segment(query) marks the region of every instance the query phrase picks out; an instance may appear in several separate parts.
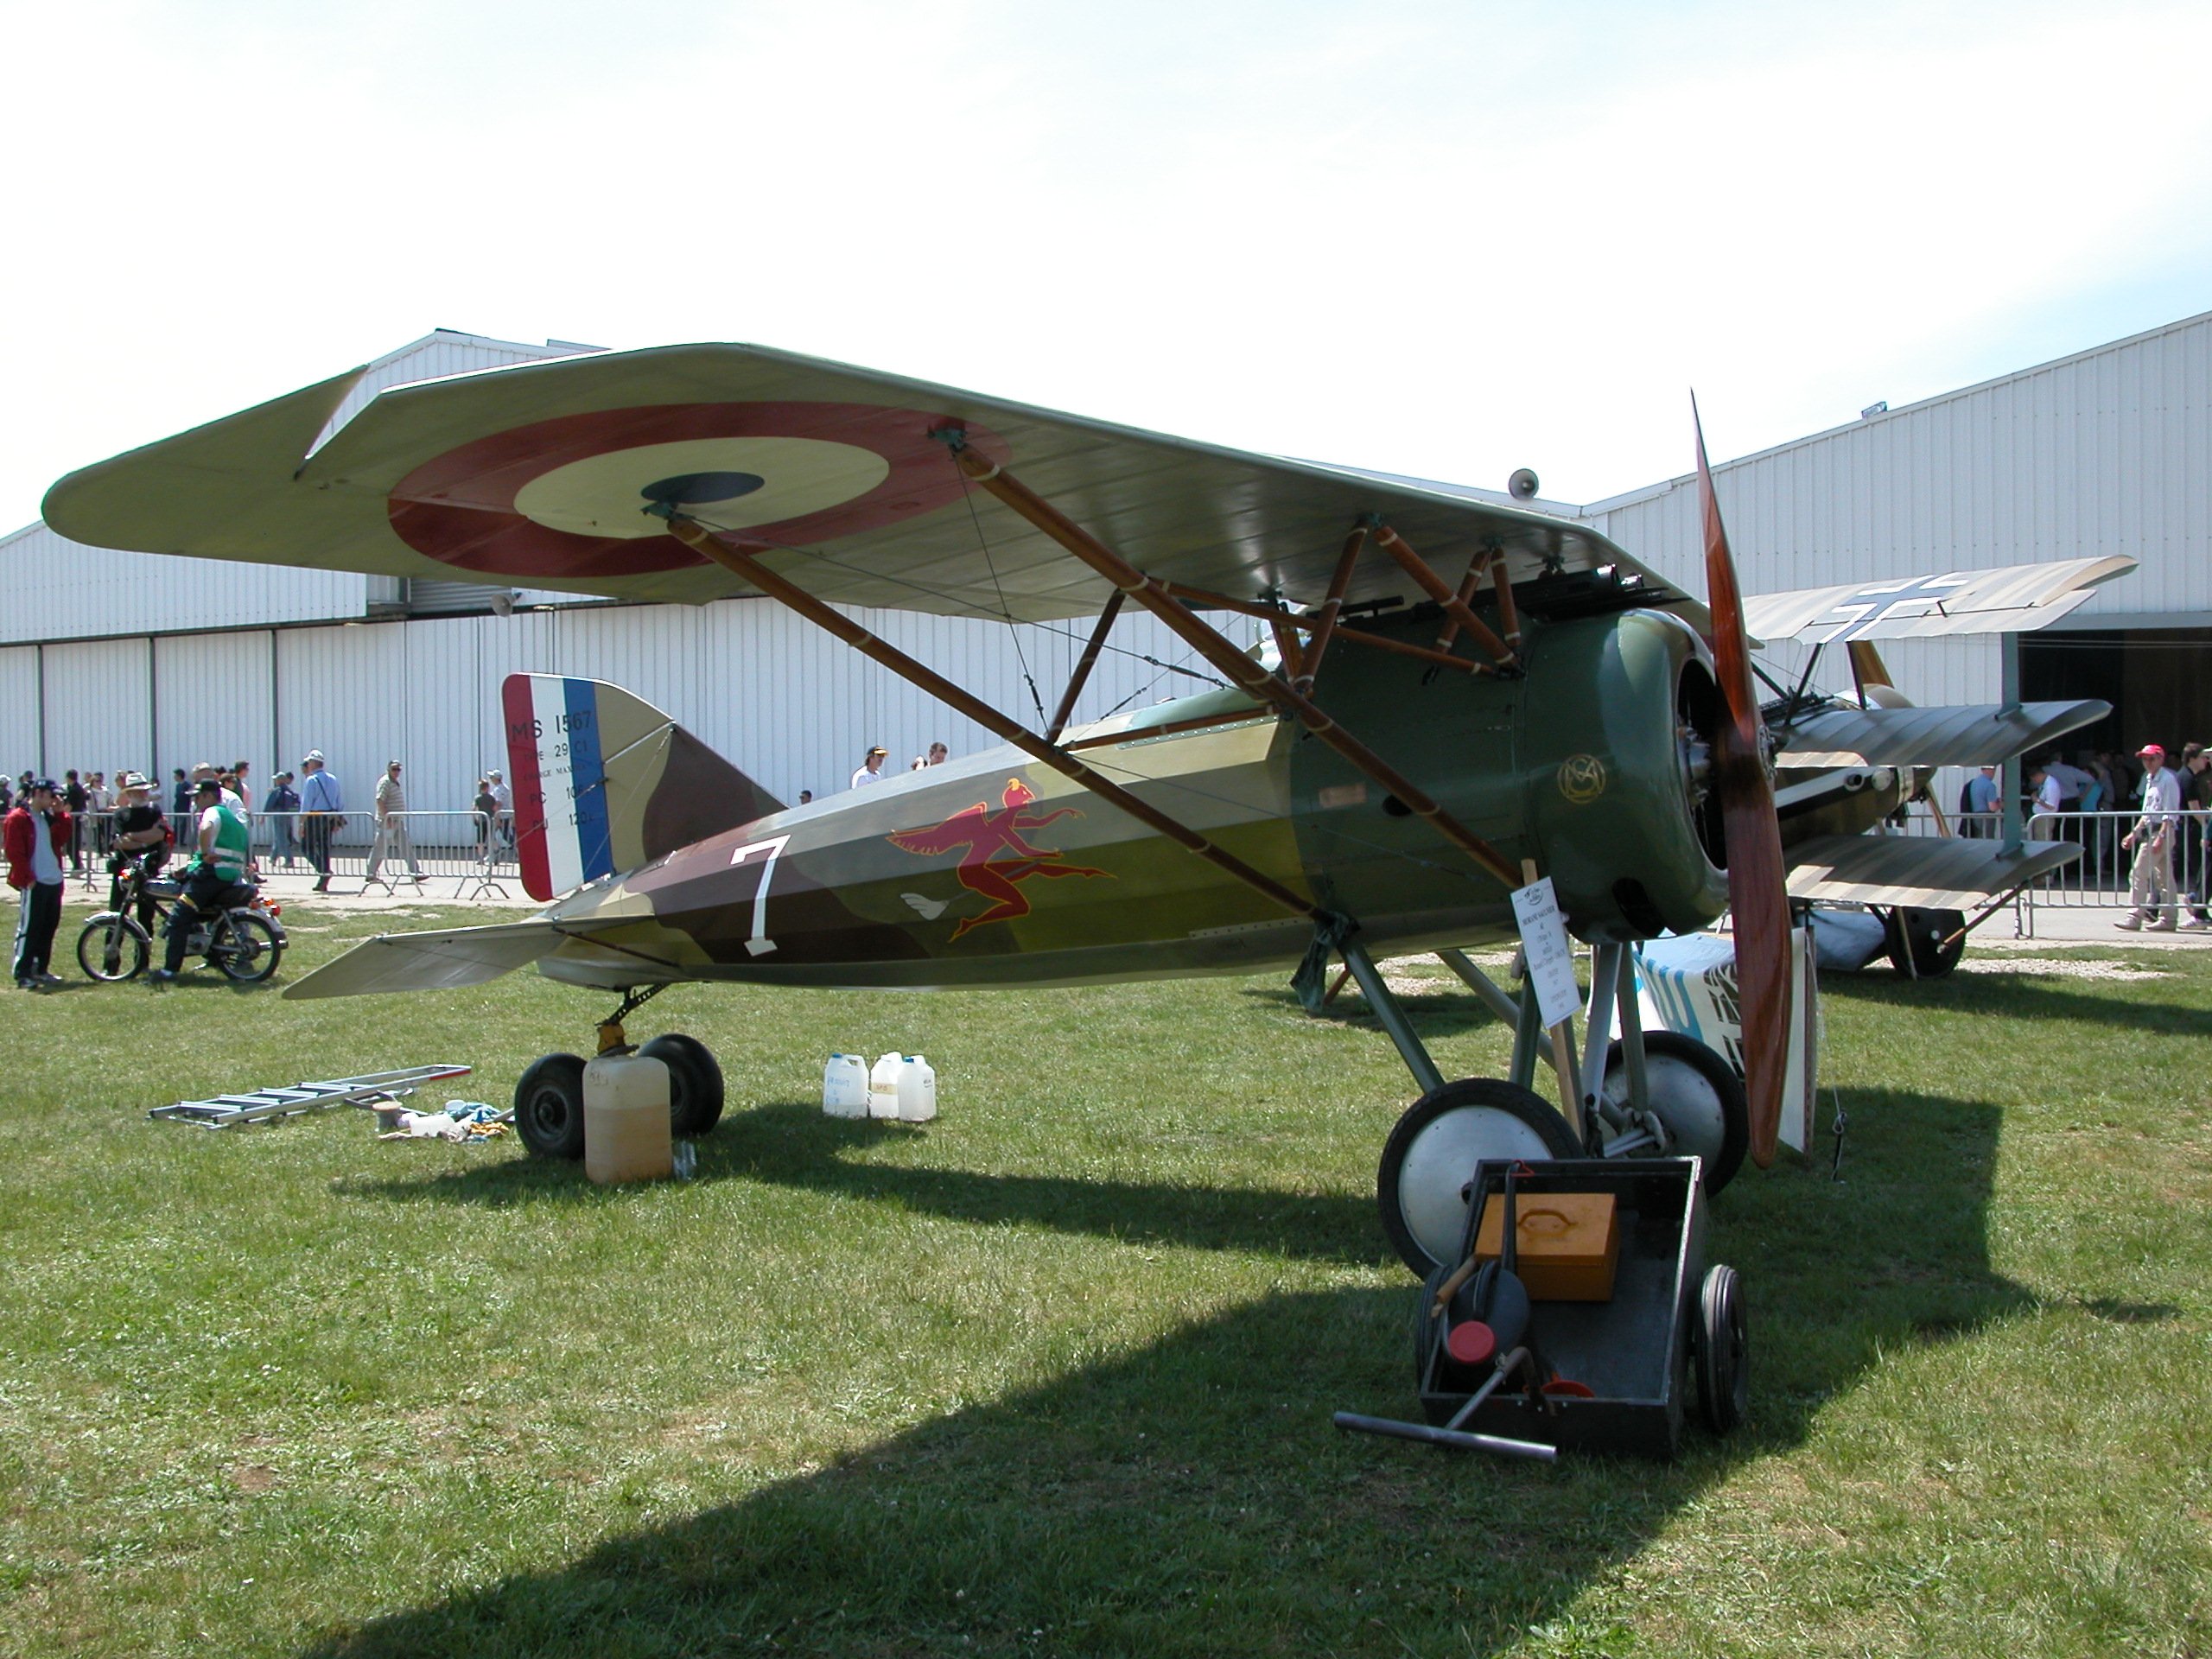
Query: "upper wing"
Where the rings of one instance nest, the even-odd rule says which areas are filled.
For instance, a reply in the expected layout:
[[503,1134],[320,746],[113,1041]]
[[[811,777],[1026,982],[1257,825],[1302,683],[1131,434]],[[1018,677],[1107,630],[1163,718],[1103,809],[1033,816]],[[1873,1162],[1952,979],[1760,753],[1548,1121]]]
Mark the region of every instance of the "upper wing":
[[[642,511],[650,489],[703,522],[784,550],[768,559],[820,598],[844,603],[1036,621],[1096,613],[1108,594],[1101,579],[1031,526],[969,493],[938,433],[950,428],[1154,576],[1242,598],[1275,589],[1294,601],[1319,601],[1356,516],[1377,512],[1450,580],[1485,547],[1503,549],[1525,607],[1541,614],[1545,578],[1565,597],[1678,602],[1686,597],[1586,526],[1419,484],[1241,453],[760,347],[707,343],[537,362],[385,390],[312,454],[314,442],[359,372],[67,475],[48,493],[45,519],[62,534],[88,544],[426,577],[467,577],[646,600],[701,601],[747,590],[738,578],[678,543]],[[1408,583],[1389,560],[1369,558],[1351,585],[1351,602],[1401,595]]]
[[2030,631],[2047,626],[2085,601],[2094,586],[2135,569],[2138,561],[2120,555],[2101,557],[1910,577],[1768,594],[1745,601],[1746,627],[1764,642],[1792,638],[1811,645],[1855,639]]

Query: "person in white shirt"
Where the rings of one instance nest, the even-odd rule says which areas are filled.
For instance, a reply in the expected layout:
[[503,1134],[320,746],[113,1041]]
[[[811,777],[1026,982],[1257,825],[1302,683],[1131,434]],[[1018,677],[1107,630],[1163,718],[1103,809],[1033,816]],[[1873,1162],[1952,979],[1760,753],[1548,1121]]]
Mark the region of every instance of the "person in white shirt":
[[505,849],[512,849],[515,841],[512,795],[512,788],[505,784],[500,771],[494,769],[487,772],[490,791],[496,804],[497,844]]
[[874,746],[868,750],[861,767],[852,774],[849,787],[856,789],[885,782],[881,769],[888,751],[881,746]]
[[2180,787],[2175,775],[2164,767],[2163,746],[2149,743],[2138,752],[2145,768],[2141,800],[2142,814],[2134,829],[2121,839],[2121,847],[2135,850],[2131,878],[2133,911],[2113,925],[2123,931],[2174,931],[2177,925],[2177,906],[2173,861],[2180,810]]

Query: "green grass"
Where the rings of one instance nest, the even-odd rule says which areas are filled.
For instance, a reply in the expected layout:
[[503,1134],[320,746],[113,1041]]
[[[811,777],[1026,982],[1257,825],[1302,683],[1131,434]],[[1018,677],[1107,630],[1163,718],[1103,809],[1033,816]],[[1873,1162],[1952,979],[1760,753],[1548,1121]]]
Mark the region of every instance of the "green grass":
[[[690,1031],[721,1057],[732,1103],[691,1183],[605,1190],[505,1145],[378,1144],[358,1111],[222,1135],[146,1122],[145,1108],[189,1095],[450,1058],[480,1068],[453,1091],[499,1101],[537,1051],[582,1046],[608,1000],[519,975],[469,993],[305,1004],[204,984],[10,997],[0,1108],[0,1651],[37,1655],[1312,1654],[2202,1654],[2212,1651],[2212,1140],[2205,1109],[2212,971],[2197,952],[2105,952],[2165,971],[2133,982],[1984,974],[1916,988],[1874,976],[1829,988],[1827,1065],[1851,1117],[1844,1169],[1748,1171],[1715,1207],[1714,1253],[1743,1270],[1753,1314],[1753,1418],[1725,1443],[1693,1430],[1679,1462],[1510,1465],[1336,1433],[1332,1409],[1414,1414],[1403,1329],[1414,1291],[1373,1218],[1373,1159],[1409,1091],[1402,1066],[1359,1009],[1311,1021],[1274,981],[1207,982],[1020,995],[874,995],[677,989],[632,1027]],[[944,1115],[925,1131],[824,1119],[816,1103],[826,1055],[898,1046],[931,1055]],[[1502,1071],[1504,1033],[1441,977],[1414,1005],[1448,1076]],[[301,910],[285,978],[392,921]]]

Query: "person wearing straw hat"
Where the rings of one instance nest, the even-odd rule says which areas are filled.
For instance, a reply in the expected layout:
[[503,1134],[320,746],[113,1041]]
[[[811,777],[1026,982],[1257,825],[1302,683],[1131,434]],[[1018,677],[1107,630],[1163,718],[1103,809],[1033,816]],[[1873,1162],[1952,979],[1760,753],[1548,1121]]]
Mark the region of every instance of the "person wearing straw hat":
[[2113,925],[2123,931],[2175,931],[2177,926],[2177,906],[2173,859],[2180,809],[2180,788],[2173,773],[2165,769],[2164,747],[2151,742],[2137,752],[2144,766],[2140,817],[2134,829],[2121,839],[2121,848],[2135,849],[2131,877],[2133,911]]
[[[112,853],[108,863],[111,876],[108,910],[116,911],[121,902],[121,874],[126,861],[137,860],[146,878],[154,877],[167,860],[169,834],[163,812],[155,799],[153,781],[136,771],[122,773],[113,824]],[[137,920],[150,934],[156,912],[154,900],[142,890],[137,905]]]

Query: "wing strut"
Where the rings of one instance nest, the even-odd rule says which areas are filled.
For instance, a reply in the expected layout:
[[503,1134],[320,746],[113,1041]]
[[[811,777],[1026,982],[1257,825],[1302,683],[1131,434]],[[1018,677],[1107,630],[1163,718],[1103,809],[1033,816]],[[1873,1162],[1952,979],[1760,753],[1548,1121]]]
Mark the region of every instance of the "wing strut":
[[1126,596],[1118,589],[1115,589],[1101,611],[1092,634],[1071,672],[1067,686],[1044,735],[1046,743],[1057,745],[1072,713],[1077,700],[1085,684],[1102,651]]
[[988,459],[966,446],[956,430],[938,434],[951,447],[957,464],[967,476],[1160,618],[1174,632],[1245,691],[1294,715],[1307,730],[1397,798],[1510,891],[1522,886],[1521,873],[1493,846],[1457,822],[1440,804],[1351,734],[1281,677],[1268,672],[1173,596],[1165,580],[1141,571]]
[[1232,875],[1287,910],[1320,924],[1327,918],[1324,911],[1098,772],[1065,749],[1042,739],[988,704],[875,636],[759,561],[753,550],[665,506],[649,508],[664,517],[671,533],[693,550],[734,573],[878,664],[881,664],[1020,749]]
[[1300,695],[1309,695],[1324,654],[1334,632],[1354,569],[1364,546],[1368,529],[1363,523],[1356,525],[1346,539],[1293,685]]

